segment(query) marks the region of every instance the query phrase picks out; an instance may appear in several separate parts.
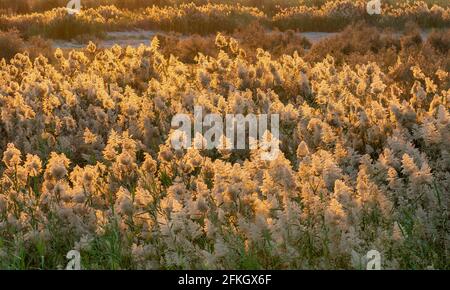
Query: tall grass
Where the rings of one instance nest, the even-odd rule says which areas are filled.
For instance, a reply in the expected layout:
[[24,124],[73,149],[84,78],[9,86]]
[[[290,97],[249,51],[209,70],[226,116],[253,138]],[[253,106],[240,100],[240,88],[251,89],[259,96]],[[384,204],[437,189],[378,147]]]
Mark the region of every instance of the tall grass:
[[[360,269],[362,265],[352,258],[376,248],[382,255],[382,267],[388,269],[448,269],[449,245],[448,235],[450,116],[448,101],[450,82],[448,71],[449,53],[440,48],[448,46],[448,31],[436,32],[425,42],[412,30],[399,39],[384,36],[376,27],[352,26],[331,41],[314,45],[310,50],[275,56],[260,48],[254,50],[251,35],[258,37],[258,28],[239,32],[243,44],[224,34],[201,39],[217,46],[215,56],[198,54],[194,62],[181,62],[176,55],[164,55],[164,46],[173,44],[154,39],[150,46],[100,49],[90,42],[84,49],[65,53],[56,49],[53,62],[41,56],[33,59],[23,52],[0,64],[0,147],[2,159],[0,166],[0,269],[52,269],[65,267],[65,254],[72,249],[80,250],[84,269]],[[280,152],[276,160],[264,161],[259,158],[262,148],[232,151],[199,149],[177,150],[170,146],[172,117],[181,112],[191,115],[196,104],[222,115],[243,112],[280,114]],[[282,33],[265,37],[272,44],[286,41]],[[369,40],[361,41],[368,34],[373,35]]]
[[[107,5],[113,5],[119,8],[134,10],[154,6],[169,6],[193,3],[197,5],[205,5],[209,3],[216,4],[227,4],[229,5],[240,4],[244,6],[257,7],[269,15],[273,15],[279,12],[280,9],[302,5],[310,7],[321,7],[329,2],[334,2],[337,0],[125,0],[82,0],[83,7],[88,8],[95,8]],[[7,13],[22,14],[47,11],[56,8],[61,8],[67,6],[68,0],[22,0],[16,1],[0,0],[0,11]],[[421,0],[430,7],[436,5],[446,8],[450,6],[449,2],[445,0]],[[406,0],[386,0],[382,2],[394,6],[414,1]]]
[[327,2],[319,8],[303,5],[282,9],[272,17],[256,7],[227,4],[215,4],[197,5],[192,3],[166,7],[154,6],[136,11],[125,9],[120,9],[114,6],[104,6],[84,10],[78,15],[70,15],[62,8],[44,12],[20,15],[0,15],[0,30],[18,29],[27,36],[36,35],[42,35],[46,37],[68,39],[83,34],[88,34],[100,36],[107,31],[133,29],[137,28],[170,31],[185,33],[212,34],[219,32],[230,32],[254,22],[258,22],[269,29],[308,31],[339,31],[348,25],[362,20],[380,27],[390,27],[402,30],[408,22],[414,22],[423,28],[448,28],[450,24],[449,8],[435,6],[428,8],[425,2],[414,2],[414,4],[398,4],[394,6],[387,5],[382,15],[372,17],[365,12],[365,1],[357,1],[342,0],[335,2]]

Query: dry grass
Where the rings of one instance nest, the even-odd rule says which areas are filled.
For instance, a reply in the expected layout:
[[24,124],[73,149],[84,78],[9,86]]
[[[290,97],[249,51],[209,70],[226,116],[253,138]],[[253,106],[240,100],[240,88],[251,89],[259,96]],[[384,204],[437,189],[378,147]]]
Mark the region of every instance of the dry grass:
[[329,2],[319,8],[305,5],[282,9],[273,16],[267,14],[256,7],[251,7],[221,4],[209,4],[205,5],[185,4],[178,6],[162,7],[154,6],[136,11],[119,9],[114,6],[103,6],[96,8],[83,10],[81,14],[75,16],[69,15],[65,9],[61,8],[41,13],[18,15],[0,15],[0,29],[6,30],[16,28],[27,36],[38,35],[53,38],[69,39],[84,34],[100,36],[107,31],[116,30],[124,30],[136,28],[170,31],[192,34],[213,34],[217,32],[230,32],[248,25],[256,21],[267,28],[274,29],[302,31],[338,31],[355,22],[364,21],[376,26],[403,29],[408,22],[414,21],[422,28],[431,28],[435,27],[448,28],[450,24],[449,9],[437,6],[429,8],[425,2],[417,2],[408,5],[386,6],[381,16],[371,16],[366,13],[364,1],[339,0],[341,1]]
[[[80,250],[82,267],[86,269],[363,269],[365,264],[359,258],[373,248],[381,252],[383,269],[448,269],[449,250],[450,158],[450,120],[449,31],[445,25],[424,40],[417,25],[443,24],[430,10],[424,21],[405,25],[406,30],[400,37],[379,28],[382,19],[390,27],[395,16],[402,21],[425,13],[412,8],[408,17],[399,12],[380,19],[380,23],[363,22],[348,27],[339,35],[312,45],[294,31],[267,31],[269,16],[258,10],[229,5],[197,6],[192,4],[175,8],[152,8],[139,13],[107,7],[88,10],[70,20],[62,9],[38,14],[0,17],[0,26],[19,28],[0,34],[0,79],[0,269],[56,269],[65,267],[67,251]],[[275,161],[260,160],[263,148],[239,150],[174,149],[170,142],[174,132],[170,122],[175,114],[184,113],[192,117],[195,105],[203,107],[205,113],[229,114],[246,113],[280,115],[280,151]],[[69,51],[52,50],[46,40],[31,35],[71,38],[75,35],[98,34],[113,28],[127,28],[137,26],[204,33],[180,37],[174,34],[154,39],[150,46],[99,48],[92,42],[82,49]],[[353,4],[319,3],[325,1],[307,1],[322,4],[316,15],[337,20],[336,26],[347,21],[339,5],[354,8]],[[292,14],[291,26],[301,21],[295,8],[275,16],[282,20]],[[216,29],[228,31],[209,36]],[[185,26],[197,22],[202,26]]]
[[[25,55],[19,53],[7,64],[0,65],[1,145],[3,153],[0,184],[0,268],[36,269],[58,268],[65,264],[65,253],[74,248],[81,251],[83,268],[95,269],[358,269],[364,266],[354,257],[375,248],[382,253],[383,268],[403,269],[448,268],[449,141],[449,75],[437,62],[431,75],[416,66],[388,68],[372,62],[352,66],[339,64],[330,56],[317,63],[307,62],[296,53],[273,59],[270,54],[259,49],[254,60],[233,38],[218,35],[216,42],[220,51],[217,57],[198,57],[196,64],[187,64],[162,55],[156,38],[150,47],[98,49],[92,44],[65,57],[58,49],[53,65],[41,56],[32,61]],[[259,160],[259,151],[175,150],[170,146],[171,117],[180,112],[192,114],[194,105],[202,105],[206,111],[221,114],[243,112],[280,114],[281,151],[276,161]],[[398,70],[410,70],[403,81],[396,81]],[[434,53],[444,59],[439,41]],[[404,52],[416,57],[410,45]],[[444,37],[435,35],[429,45]]]

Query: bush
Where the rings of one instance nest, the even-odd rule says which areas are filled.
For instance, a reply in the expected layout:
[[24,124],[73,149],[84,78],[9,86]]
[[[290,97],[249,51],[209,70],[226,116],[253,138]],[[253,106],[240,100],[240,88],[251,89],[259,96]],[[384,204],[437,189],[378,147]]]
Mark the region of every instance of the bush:
[[[274,58],[278,58],[285,54],[292,54],[296,51],[301,54],[304,54],[304,50],[311,47],[311,43],[299,34],[292,31],[284,32],[276,31],[269,31],[257,22],[253,22],[252,24],[239,29],[232,33],[226,34],[237,40],[242,48],[245,50],[249,59],[255,60],[256,56],[257,48],[261,48],[271,53]],[[213,41],[214,37],[210,36],[206,36],[192,35],[187,37],[172,33],[167,35],[159,35],[158,37],[161,41],[161,52],[168,57],[171,54],[175,55],[184,62],[189,63],[195,63],[196,56],[200,53],[209,56],[216,56],[219,51]]]
[[450,30],[442,30],[440,31],[433,31],[429,36],[426,42],[441,53],[444,54],[448,54],[450,51]]
[[39,36],[36,36],[32,37],[26,41],[26,51],[28,52],[30,59],[34,59],[41,55],[48,59],[51,63],[52,62],[54,61],[54,50],[51,42],[50,41]]
[[52,46],[51,42],[38,36],[36,37],[32,37],[27,40],[23,40],[19,32],[14,30],[5,32],[0,31],[0,59],[4,58],[7,62],[8,61],[13,58],[16,54],[21,53],[27,53],[31,60],[33,60],[40,55],[42,55],[51,61],[53,60],[53,56],[54,50]]
[[9,31],[0,31],[0,59],[3,58],[7,60],[11,59],[14,55],[18,53],[23,51],[25,47],[25,43],[21,37],[19,32],[16,30],[13,30]]

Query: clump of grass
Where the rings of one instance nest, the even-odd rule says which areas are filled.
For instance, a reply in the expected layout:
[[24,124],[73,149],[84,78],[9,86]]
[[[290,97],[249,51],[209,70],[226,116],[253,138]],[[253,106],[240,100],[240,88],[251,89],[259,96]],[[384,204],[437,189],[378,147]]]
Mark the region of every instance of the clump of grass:
[[25,43],[21,37],[19,31],[15,30],[12,30],[8,31],[0,31],[0,59],[4,58],[8,60],[18,53],[23,52],[25,47]]
[[0,59],[4,58],[8,61],[12,58],[19,53],[27,53],[32,61],[33,60],[41,55],[45,57],[50,61],[53,61],[53,56],[54,50],[50,41],[43,38],[39,36],[32,37],[26,40],[23,39],[19,31],[16,30],[6,31],[7,32],[0,31]]

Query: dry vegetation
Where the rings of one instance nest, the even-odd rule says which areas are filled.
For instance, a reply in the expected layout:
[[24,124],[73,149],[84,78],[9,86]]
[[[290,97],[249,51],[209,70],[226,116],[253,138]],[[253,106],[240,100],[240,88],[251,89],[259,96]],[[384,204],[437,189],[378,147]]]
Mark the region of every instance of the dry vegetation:
[[[248,29],[227,29],[228,33],[180,38],[170,34],[152,40],[151,46],[98,48],[92,42],[83,49],[66,52],[51,49],[45,40],[37,38],[23,40],[17,31],[0,32],[0,44],[4,59],[0,61],[0,213],[0,269],[52,269],[66,266],[66,252],[74,248],[81,251],[82,267],[92,269],[359,269],[365,267],[356,257],[375,249],[381,252],[383,269],[449,269],[450,139],[450,33],[448,27],[431,33],[427,40],[422,39],[417,26],[410,24],[400,38],[366,22],[353,25],[334,37],[312,45],[295,32],[265,31],[264,24],[254,22]],[[194,105],[202,106],[207,113],[271,113],[280,115],[280,154],[275,161],[262,161],[258,150],[174,150],[170,145],[172,117],[178,113],[192,114]],[[0,18],[28,27],[30,22],[43,29],[40,18],[53,19],[62,9],[43,14]],[[91,19],[88,15],[116,8],[104,7],[83,14],[74,20]],[[264,14],[249,8],[249,15],[265,18]],[[232,14],[230,21],[219,25],[238,22],[239,16]],[[219,6],[223,9],[245,10],[236,6]],[[195,21],[184,15],[180,23]],[[192,5],[193,11],[207,11]]]
[[[216,4],[234,4],[238,3],[244,6],[253,7],[257,7],[269,15],[274,15],[281,9],[286,8],[290,8],[301,5],[308,7],[322,7],[328,2],[332,2],[335,0],[82,0],[83,7],[88,8],[94,8],[107,5],[113,5],[119,8],[124,9],[135,10],[153,6],[157,6],[162,7],[193,3],[197,5],[204,5],[209,3]],[[68,1],[64,0],[22,0],[18,1],[0,0],[0,11],[11,14],[20,14],[36,12],[42,12],[56,8],[65,7]],[[429,6],[436,5],[446,8],[450,6],[448,0],[420,0]],[[396,6],[415,1],[405,0],[383,0],[383,3]]]
[[257,7],[253,7],[230,4],[213,4],[197,5],[193,3],[176,6],[153,6],[137,10],[120,9],[113,6],[103,6],[83,10],[79,15],[69,15],[63,7],[39,13],[12,15],[5,14],[0,16],[0,30],[17,29],[27,36],[40,35],[52,38],[69,39],[81,34],[87,34],[100,36],[107,31],[137,28],[179,32],[184,33],[208,34],[219,32],[230,32],[256,21],[267,28],[284,30],[291,29],[301,31],[338,31],[352,23],[364,20],[377,26],[384,27],[394,27],[400,30],[409,21],[415,21],[421,28],[450,27],[449,7],[434,5],[429,5],[425,2],[419,1],[412,4],[386,4],[382,15],[374,17],[366,14],[365,1],[340,0],[326,3],[320,7],[305,5],[296,6],[280,9],[273,16],[264,12]]

